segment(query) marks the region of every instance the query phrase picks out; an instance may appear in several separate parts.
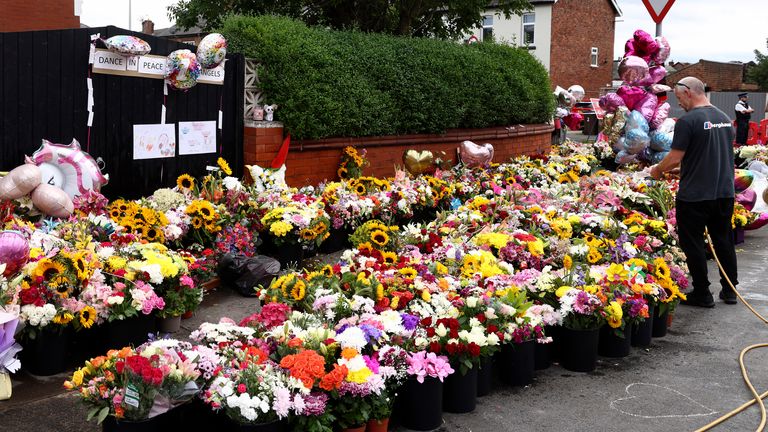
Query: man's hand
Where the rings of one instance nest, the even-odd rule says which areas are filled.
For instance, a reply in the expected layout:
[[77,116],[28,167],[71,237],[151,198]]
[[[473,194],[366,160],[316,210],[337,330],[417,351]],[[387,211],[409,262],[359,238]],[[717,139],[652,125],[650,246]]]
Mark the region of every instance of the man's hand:
[[650,170],[650,176],[654,179],[659,181],[662,177],[663,173],[659,170],[658,165],[653,165]]

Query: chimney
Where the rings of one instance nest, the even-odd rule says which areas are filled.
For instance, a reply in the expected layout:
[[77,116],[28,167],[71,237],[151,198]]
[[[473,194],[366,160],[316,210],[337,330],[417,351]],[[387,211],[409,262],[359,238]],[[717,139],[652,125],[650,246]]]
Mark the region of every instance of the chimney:
[[147,19],[143,21],[142,22],[142,32],[146,34],[152,35],[154,32],[154,24],[152,20]]

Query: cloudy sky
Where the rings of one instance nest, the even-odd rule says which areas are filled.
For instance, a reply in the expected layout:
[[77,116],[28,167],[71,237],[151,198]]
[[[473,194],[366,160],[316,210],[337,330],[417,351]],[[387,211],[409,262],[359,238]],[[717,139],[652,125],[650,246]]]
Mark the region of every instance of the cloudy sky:
[[[746,62],[754,59],[753,50],[758,49],[765,54],[768,35],[768,7],[766,0],[676,0],[663,22],[663,33],[668,39],[672,47],[671,60],[693,62],[703,59],[722,61],[736,60]],[[162,28],[170,26],[166,8],[178,0],[131,0],[131,18],[129,22],[129,0],[83,0],[81,22],[90,26],[114,25],[125,28],[140,29],[141,18],[148,17],[155,21],[155,28]],[[614,57],[622,56],[624,43],[636,29],[642,29],[655,36],[655,25],[641,0],[617,0],[623,14],[616,26],[616,35]]]

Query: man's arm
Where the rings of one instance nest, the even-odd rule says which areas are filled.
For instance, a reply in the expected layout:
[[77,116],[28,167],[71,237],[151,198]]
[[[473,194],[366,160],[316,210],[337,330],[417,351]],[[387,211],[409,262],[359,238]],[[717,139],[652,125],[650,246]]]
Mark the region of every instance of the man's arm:
[[656,165],[652,166],[650,172],[651,177],[655,179],[661,179],[664,173],[671,170],[679,165],[685,153],[683,150],[672,149],[666,157],[660,162]]

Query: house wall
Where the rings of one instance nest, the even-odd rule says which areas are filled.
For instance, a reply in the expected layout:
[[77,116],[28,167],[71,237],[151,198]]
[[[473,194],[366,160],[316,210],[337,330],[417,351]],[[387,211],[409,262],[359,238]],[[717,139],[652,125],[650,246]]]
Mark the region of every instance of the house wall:
[[[553,129],[550,124],[516,126],[512,131],[504,127],[477,129],[455,129],[439,135],[409,135],[355,138],[336,138],[292,142],[286,162],[286,182],[291,186],[315,185],[323,181],[336,179],[342,151],[345,146],[352,146],[366,150],[370,165],[363,170],[363,174],[384,177],[395,175],[395,166],[403,166],[402,157],[407,149],[428,150],[433,152],[444,151],[447,160],[455,162],[457,148],[462,141],[469,140],[479,144],[490,143],[495,147],[494,162],[503,162],[516,155],[549,153],[551,149],[551,134]],[[277,154],[283,140],[283,126],[277,122],[247,122],[244,131],[244,164],[268,167]]]
[[80,28],[80,18],[74,15],[75,11],[75,0],[44,0],[22,1],[3,1],[3,6],[0,12],[0,32],[13,32]]
[[[551,24],[552,6],[548,3],[543,5],[536,5],[534,9],[535,17],[534,43],[530,50],[533,55],[549,70],[550,66],[551,34]],[[484,15],[494,15],[494,20],[493,31],[495,41],[501,43],[517,46],[522,46],[522,16],[514,15],[507,19],[499,9],[490,9],[484,12]],[[480,40],[482,40],[482,28],[473,29],[472,33]]]
[[737,91],[743,89],[743,65],[739,63],[726,63],[704,60],[700,60],[699,62],[683,68],[674,73],[667,75],[666,79],[668,83],[674,83],[687,76],[693,76],[699,78],[708,86],[710,90],[715,92],[722,91]]
[[[567,88],[575,84],[581,85],[585,90],[587,98],[597,98],[601,87],[611,86],[613,50],[615,31],[615,12],[609,0],[559,0],[552,8],[552,27],[550,76],[553,87],[557,85]],[[598,47],[598,67],[590,66],[591,47]]]

